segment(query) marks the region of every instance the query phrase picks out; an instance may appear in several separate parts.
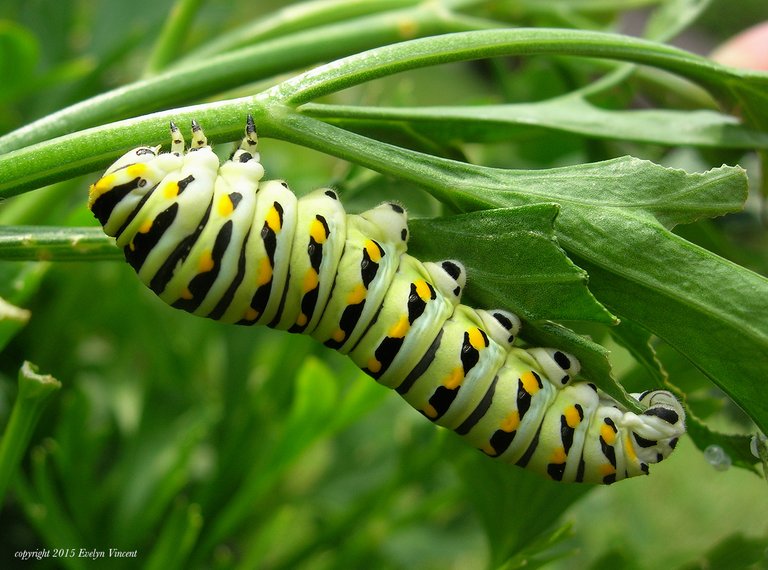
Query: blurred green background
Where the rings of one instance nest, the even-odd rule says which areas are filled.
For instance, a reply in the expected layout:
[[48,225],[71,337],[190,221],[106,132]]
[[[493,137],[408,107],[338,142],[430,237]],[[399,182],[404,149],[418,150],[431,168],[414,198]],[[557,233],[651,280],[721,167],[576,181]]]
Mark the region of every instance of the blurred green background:
[[[307,339],[269,330],[235,328],[172,311],[145,289],[125,263],[105,262],[45,264],[1,262],[0,295],[30,310],[31,317],[0,354],[0,425],[6,424],[14,399],[16,373],[24,358],[56,376],[64,386],[45,412],[0,516],[0,567],[29,567],[13,555],[22,550],[65,548],[137,551],[137,559],[109,560],[115,567],[172,568],[355,568],[472,569],[498,565],[514,554],[510,567],[587,568],[768,568],[768,487],[760,477],[740,469],[714,470],[686,437],[671,460],[653,468],[652,476],[602,489],[553,484],[516,469],[493,464],[452,437],[434,429],[398,398],[361,374],[350,362]],[[0,1],[0,134],[61,108],[140,77],[154,40],[174,3],[168,0],[33,2]],[[570,87],[562,62],[535,58],[410,72],[342,95],[356,101],[420,104],[496,102],[498,73],[516,78],[505,83],[507,100],[537,100]],[[465,148],[475,162],[512,168],[541,168],[630,154],[695,170],[743,159],[728,152],[666,149],[537,131],[516,142]],[[287,178],[300,194],[330,183],[340,189],[349,210],[356,211],[385,197],[403,200],[415,214],[436,215],[441,209],[431,198],[318,153],[265,139],[261,150],[268,173]],[[96,225],[85,207],[86,189],[98,174],[25,194],[0,206],[2,224]],[[728,252],[753,269],[766,274],[765,236],[748,215],[682,229],[689,238]],[[675,43],[706,50],[737,31],[768,16],[765,0],[718,1]],[[283,6],[283,2],[205,2],[184,44],[190,50],[226,31]],[[728,431],[745,432],[750,426],[734,405],[680,361],[681,384],[703,387],[713,405],[712,426]],[[657,2],[606,2],[610,10],[576,12],[594,28],[626,30]],[[520,2],[517,25],[541,26],[572,23],[553,2]],[[35,561],[35,567],[102,568],[84,557]],[[627,353],[612,345],[615,367],[629,378],[641,373]]]

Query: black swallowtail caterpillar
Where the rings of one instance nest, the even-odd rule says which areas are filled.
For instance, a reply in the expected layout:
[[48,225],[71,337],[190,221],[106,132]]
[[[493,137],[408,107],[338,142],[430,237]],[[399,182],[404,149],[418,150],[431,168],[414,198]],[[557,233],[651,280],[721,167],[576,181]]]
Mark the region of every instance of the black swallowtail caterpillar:
[[333,189],[319,189],[299,199],[279,180],[264,181],[253,120],[249,116],[243,141],[228,161],[220,164],[198,123],[192,122],[192,142],[188,152],[179,129],[171,122],[171,152],[160,153],[158,148],[140,147],[120,157],[90,189],[89,206],[144,283],[168,304],[192,313],[230,323],[259,324],[308,335],[347,355],[373,379],[397,391],[410,405],[437,424],[453,430],[488,455],[539,472],[555,480],[607,483],[648,472],[648,465],[668,457],[685,430],[683,409],[671,393],[659,390],[634,395],[646,409],[641,415],[626,411],[590,383],[571,381],[581,367],[574,357],[557,349],[513,347],[521,323],[518,317],[504,310],[477,310],[459,303],[465,283],[465,268],[457,261],[423,263],[406,253],[408,234],[406,211],[395,203],[385,203],[359,215],[347,214]]

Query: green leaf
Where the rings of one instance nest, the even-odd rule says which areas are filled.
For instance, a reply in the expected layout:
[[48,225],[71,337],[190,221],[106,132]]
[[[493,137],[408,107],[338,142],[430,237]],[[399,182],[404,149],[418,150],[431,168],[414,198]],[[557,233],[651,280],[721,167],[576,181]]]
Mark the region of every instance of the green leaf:
[[312,104],[305,107],[307,114],[359,132],[409,129],[438,140],[460,140],[482,142],[494,142],[526,137],[532,129],[549,129],[598,138],[678,146],[682,145],[747,149],[768,147],[768,134],[742,126],[736,117],[708,110],[695,111],[655,110],[604,110],[575,94],[534,103],[472,106],[392,107],[358,107]]
[[407,32],[419,36],[473,28],[478,24],[446,9],[444,5],[418,3],[414,6],[401,8],[401,2],[392,3],[392,9],[377,13],[375,8],[357,18],[344,19],[345,11],[335,14],[342,20],[295,31],[226,53],[197,57],[165,72],[95,96],[48,115],[0,138],[0,154],[110,121],[199,101],[232,88],[300,68],[403,39],[404,35],[403,22],[408,22]]
[[643,369],[647,376],[654,380],[658,388],[664,388],[669,378],[667,371],[658,357],[652,342],[652,335],[646,330],[629,321],[622,321],[619,325],[611,329],[611,334],[615,340],[630,352],[636,361]]
[[587,275],[567,258],[555,239],[553,225],[559,208],[551,203],[504,209],[486,210],[436,219],[416,219],[409,223],[412,239],[408,249],[411,254],[423,260],[456,259],[464,263],[468,273],[466,294],[480,307],[503,307],[511,310],[527,320],[591,320],[609,324],[616,321],[594,298],[586,287]]
[[469,273],[465,302],[477,307],[510,309],[529,321],[524,325],[521,336],[534,345],[555,346],[576,356],[582,364],[583,375],[630,409],[635,409],[636,403],[628,398],[625,390],[612,376],[607,350],[590,340],[546,319],[565,320],[590,320],[612,325],[617,321],[592,295],[586,286],[585,274],[566,257],[554,238],[552,223],[559,209],[550,203],[515,208],[486,210],[432,220],[414,220],[409,223],[412,237],[408,251],[420,258],[428,260],[454,258],[464,262]]
[[[695,412],[701,410],[703,405],[717,406],[718,402],[711,397],[693,401],[689,394],[684,398],[687,432],[700,451],[704,452],[711,446],[718,446],[727,457],[731,464],[755,472],[756,459],[750,451],[751,436],[726,434],[708,428]],[[625,346],[643,368],[649,377],[654,380],[659,388],[672,389],[681,398],[685,390],[678,389],[681,380],[673,369],[669,370],[664,366],[651,343],[651,335],[644,329],[628,320],[624,320],[619,327],[612,328],[611,333],[621,344]],[[669,382],[670,376],[674,382],[674,386]],[[649,386],[644,384],[642,390]],[[692,374],[688,369],[687,374]]]
[[760,380],[768,368],[768,311],[763,300],[768,292],[768,280],[678,238],[668,236],[654,248],[659,264],[655,269],[647,263],[645,278],[625,276],[616,268],[611,272],[583,260],[577,262],[590,273],[592,291],[623,319],[631,320],[649,330],[682,353],[720,387],[755,420],[763,431],[768,427],[768,406]]
[[572,536],[572,524],[566,524],[558,528],[551,529],[542,533],[514,555],[511,559],[501,566],[498,570],[535,570],[539,568],[546,567],[557,560],[566,558],[573,555],[576,551],[572,548],[568,549],[565,543]]
[[712,4],[712,0],[669,0],[660,3],[658,8],[653,11],[645,26],[644,37],[660,40],[669,39],[684,29],[693,22]]
[[[208,410],[206,414],[189,414],[178,419],[169,429],[150,437],[146,437],[136,451],[125,458],[125,463],[120,470],[122,491],[114,516],[114,539],[117,544],[128,546],[138,542],[147,529],[155,527],[189,479],[195,451],[209,432],[217,416]],[[136,523],[140,518],[141,524]]]
[[0,297],[0,349],[3,349],[18,331],[26,325],[31,315],[31,311],[15,305],[4,298]]
[[[491,567],[496,568],[527,548],[542,535],[549,532],[566,509],[574,502],[594,488],[590,485],[557,483],[522,469],[515,468],[502,462],[490,461],[479,455],[470,457],[466,455],[466,461],[456,462],[464,486],[466,499],[472,504],[485,529],[491,548]],[[455,443],[446,441],[446,449]]]
[[251,513],[253,508],[280,480],[287,470],[309,447],[328,434],[327,428],[330,424],[339,399],[338,388],[339,380],[326,365],[315,357],[305,359],[295,379],[296,384],[295,397],[282,428],[279,439],[264,446],[261,456],[236,492],[229,497],[226,505],[212,523],[199,550],[207,552],[232,532]]
[[173,61],[179,57],[186,37],[190,33],[195,17],[203,4],[203,0],[176,0],[172,6],[145,66],[145,75],[156,74]]
[[[721,167],[705,173],[687,173],[681,170],[662,167],[651,162],[630,157],[624,157],[601,162],[539,171],[489,169],[478,167],[477,174],[487,176],[484,186],[463,188],[460,197],[468,207],[480,200],[494,206],[506,207],[523,203],[534,203],[546,200],[557,202],[562,208],[556,227],[559,239],[582,239],[570,237],[571,233],[589,232],[583,247],[590,249],[589,242],[600,248],[609,240],[628,231],[623,224],[637,220],[646,226],[650,222],[658,222],[668,229],[679,223],[688,223],[701,218],[712,217],[740,210],[746,197],[747,189],[745,172],[739,167]],[[597,243],[588,240],[598,239]]]
[[37,40],[29,30],[16,23],[6,20],[0,20],[0,76],[3,80],[0,84],[0,102],[5,102],[14,98],[21,92],[29,88],[34,81],[34,75],[39,57],[39,45]]
[[747,537],[741,534],[734,534],[726,537],[697,559],[680,567],[680,570],[696,570],[704,568],[726,568],[734,570],[760,570],[765,568],[768,556],[766,545],[768,541],[768,536],[756,537]]
[[738,209],[747,192],[743,173],[738,169],[725,167],[702,174],[689,175],[638,161],[621,159],[600,164],[570,168],[566,184],[547,174],[564,173],[562,169],[531,174],[511,173],[506,187],[484,191],[478,183],[473,198],[488,200],[492,206],[506,206],[529,201],[532,196],[561,203],[562,209],[557,226],[559,241],[590,274],[590,288],[615,314],[639,324],[682,352],[749,413],[764,431],[768,425],[768,403],[761,396],[760,383],[749,380],[759,378],[768,367],[768,307],[762,301],[768,293],[768,280],[727,261],[668,232],[664,227]]
[[154,543],[153,549],[147,557],[144,567],[148,570],[160,570],[173,567],[183,567],[187,565],[187,558],[198,537],[202,524],[202,518],[200,506],[196,504],[190,504],[183,498],[178,498],[168,516],[164,519],[162,528]]
[[[476,209],[484,202],[489,207],[502,207],[538,201],[557,201],[562,208],[556,227],[559,241],[590,274],[590,289],[620,317],[633,320],[679,349],[765,426],[766,405],[757,382],[744,382],[744,378],[759,378],[768,365],[768,320],[760,291],[766,291],[766,280],[695,246],[668,232],[659,222],[669,225],[738,209],[747,189],[742,170],[725,167],[702,174],[691,175],[634,159],[619,159],[603,163],[535,172],[514,172],[464,166],[460,179],[445,180],[446,188],[436,188],[435,195],[448,198],[447,189],[457,189],[449,197],[459,208]],[[718,355],[726,344],[737,357],[725,361]],[[587,361],[585,376],[599,377]]]
[[214,54],[230,51],[249,45],[255,45],[271,38],[306,29],[316,29],[325,24],[333,23],[390,10],[411,7],[419,3],[419,0],[368,0],[364,2],[357,0],[321,0],[303,2],[276,9],[263,17],[246,23],[242,26],[226,32],[191,51],[181,62],[204,58]]
[[18,393],[8,423],[0,440],[0,504],[2,504],[6,490],[14,475],[32,436],[35,427],[45,406],[53,394],[61,388],[61,382],[49,375],[39,374],[37,368],[34,364],[25,361],[20,368],[18,374]]

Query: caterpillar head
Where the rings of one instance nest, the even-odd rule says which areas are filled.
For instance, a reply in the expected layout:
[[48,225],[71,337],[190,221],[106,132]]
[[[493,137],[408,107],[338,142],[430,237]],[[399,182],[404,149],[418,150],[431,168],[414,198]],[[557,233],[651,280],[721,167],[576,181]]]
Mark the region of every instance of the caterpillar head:
[[672,453],[680,436],[685,433],[685,412],[681,405],[670,391],[657,390],[632,395],[648,408],[639,416],[627,413],[623,423],[631,429],[634,447],[639,459],[646,463],[655,463],[661,461]]
[[105,176],[127,166],[133,164],[151,162],[160,152],[161,146],[159,145],[154,147],[145,146],[139,147],[127,152],[116,161],[105,171]]

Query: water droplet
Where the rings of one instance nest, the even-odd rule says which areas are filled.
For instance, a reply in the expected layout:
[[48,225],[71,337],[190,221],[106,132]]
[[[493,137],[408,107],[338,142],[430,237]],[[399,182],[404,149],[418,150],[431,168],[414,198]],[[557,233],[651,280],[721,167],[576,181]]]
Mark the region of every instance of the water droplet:
[[705,460],[717,470],[720,471],[724,471],[730,468],[732,461],[729,455],[725,452],[721,446],[715,445],[710,445],[705,449],[704,454]]

